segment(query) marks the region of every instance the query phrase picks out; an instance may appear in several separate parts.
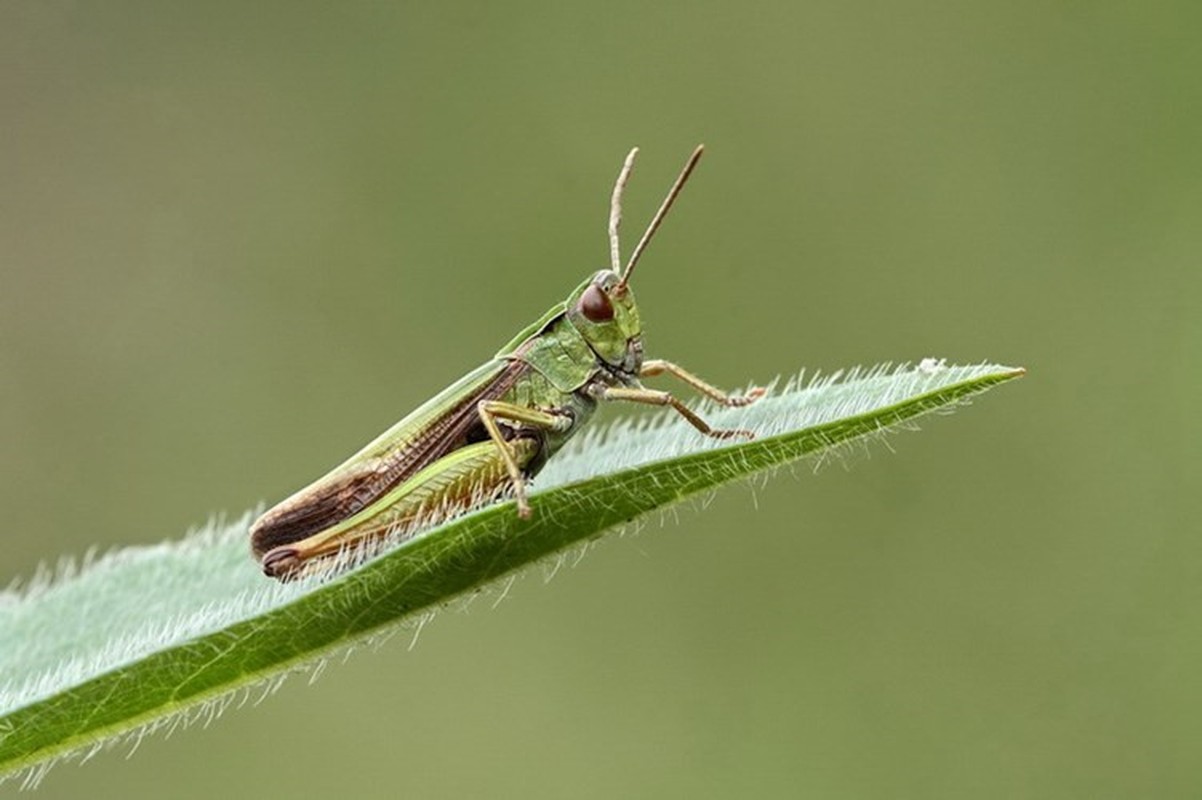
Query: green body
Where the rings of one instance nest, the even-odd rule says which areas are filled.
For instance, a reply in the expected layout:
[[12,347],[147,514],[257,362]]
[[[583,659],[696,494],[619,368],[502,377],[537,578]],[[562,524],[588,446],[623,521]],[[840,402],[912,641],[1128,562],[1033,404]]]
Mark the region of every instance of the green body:
[[[552,413],[561,422],[553,427],[530,426],[519,421],[500,422],[518,467],[528,479],[591,417],[597,406],[598,387],[637,384],[642,360],[641,328],[632,293],[627,289],[612,301],[613,319],[593,323],[580,310],[581,298],[593,287],[612,293],[620,278],[608,269],[597,274],[511,340],[491,359],[444,389],[326,475],[269,510],[251,528],[254,553],[262,558],[271,551],[306,539],[308,548],[328,555],[367,538],[408,530],[506,494],[510,482],[501,452],[476,416],[476,406],[482,399]],[[292,571],[295,563],[271,573]]]

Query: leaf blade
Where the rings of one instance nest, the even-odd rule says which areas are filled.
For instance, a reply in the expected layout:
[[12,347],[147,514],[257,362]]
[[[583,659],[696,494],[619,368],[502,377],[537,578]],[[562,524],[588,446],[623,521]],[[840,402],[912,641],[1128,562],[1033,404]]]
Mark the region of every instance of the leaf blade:
[[[135,631],[128,640],[110,639],[73,669],[52,673],[46,665],[71,649],[64,640],[25,660],[0,661],[5,676],[25,670],[26,680],[0,690],[0,772],[24,771],[34,783],[55,759],[78,750],[97,749],[117,737],[179,723],[179,714],[199,711],[238,690],[279,679],[291,669],[325,655],[634,518],[724,484],[859,440],[935,410],[950,407],[1024,372],[995,365],[951,367],[925,362],[916,368],[871,372],[794,387],[745,409],[706,410],[717,425],[751,426],[761,437],[748,443],[719,445],[684,434],[676,421],[627,426],[587,438],[548,467],[543,489],[531,496],[537,512],[531,521],[518,521],[510,503],[491,506],[440,526],[349,573],[322,582],[264,587],[239,544],[249,516],[215,533],[163,545],[118,552],[79,574],[25,592],[0,595],[0,653],[17,651],[13,646],[67,608],[100,596],[89,582],[109,590],[147,572],[139,558],[168,570],[199,570],[205,587],[160,627],[173,635],[156,638],[154,625]],[[215,595],[234,591],[235,602]]]

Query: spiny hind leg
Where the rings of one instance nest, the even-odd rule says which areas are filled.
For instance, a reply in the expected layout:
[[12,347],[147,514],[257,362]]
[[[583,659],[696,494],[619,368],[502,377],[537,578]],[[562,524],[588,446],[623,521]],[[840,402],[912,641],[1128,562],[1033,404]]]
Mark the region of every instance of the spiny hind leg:
[[748,405],[763,396],[766,390],[762,387],[754,387],[745,395],[733,395],[726,393],[675,363],[659,359],[644,361],[640,371],[640,377],[652,377],[667,373],[688,384],[703,395],[724,406],[731,407],[739,407]]
[[519,516],[524,519],[529,518],[531,511],[526,494],[524,477],[513,447],[505,437],[497,421],[501,419],[546,431],[561,431],[571,425],[571,419],[565,415],[496,400],[486,400],[478,403],[477,410],[483,424],[500,452],[514,490]]

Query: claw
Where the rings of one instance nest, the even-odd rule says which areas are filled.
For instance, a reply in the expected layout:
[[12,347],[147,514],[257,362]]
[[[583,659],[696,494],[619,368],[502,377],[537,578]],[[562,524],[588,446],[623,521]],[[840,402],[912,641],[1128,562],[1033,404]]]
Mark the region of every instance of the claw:
[[741,407],[751,404],[765,395],[766,391],[765,387],[753,387],[744,395],[729,396],[727,400],[727,405],[734,407]]

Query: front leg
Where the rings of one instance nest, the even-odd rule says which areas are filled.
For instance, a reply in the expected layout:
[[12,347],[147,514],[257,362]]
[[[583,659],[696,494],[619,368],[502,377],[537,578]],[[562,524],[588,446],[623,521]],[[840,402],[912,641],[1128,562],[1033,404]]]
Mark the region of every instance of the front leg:
[[639,377],[651,377],[660,375],[666,372],[685,382],[715,402],[728,407],[740,407],[750,404],[764,395],[765,389],[761,387],[754,387],[745,395],[730,395],[726,393],[676,364],[665,360],[654,359],[643,362]]
[[748,430],[738,429],[715,429],[703,419],[668,392],[653,390],[642,387],[612,387],[596,383],[592,389],[592,394],[600,400],[621,400],[661,406],[670,406],[701,433],[712,438],[724,439],[740,436],[750,439],[754,437],[754,433]]

